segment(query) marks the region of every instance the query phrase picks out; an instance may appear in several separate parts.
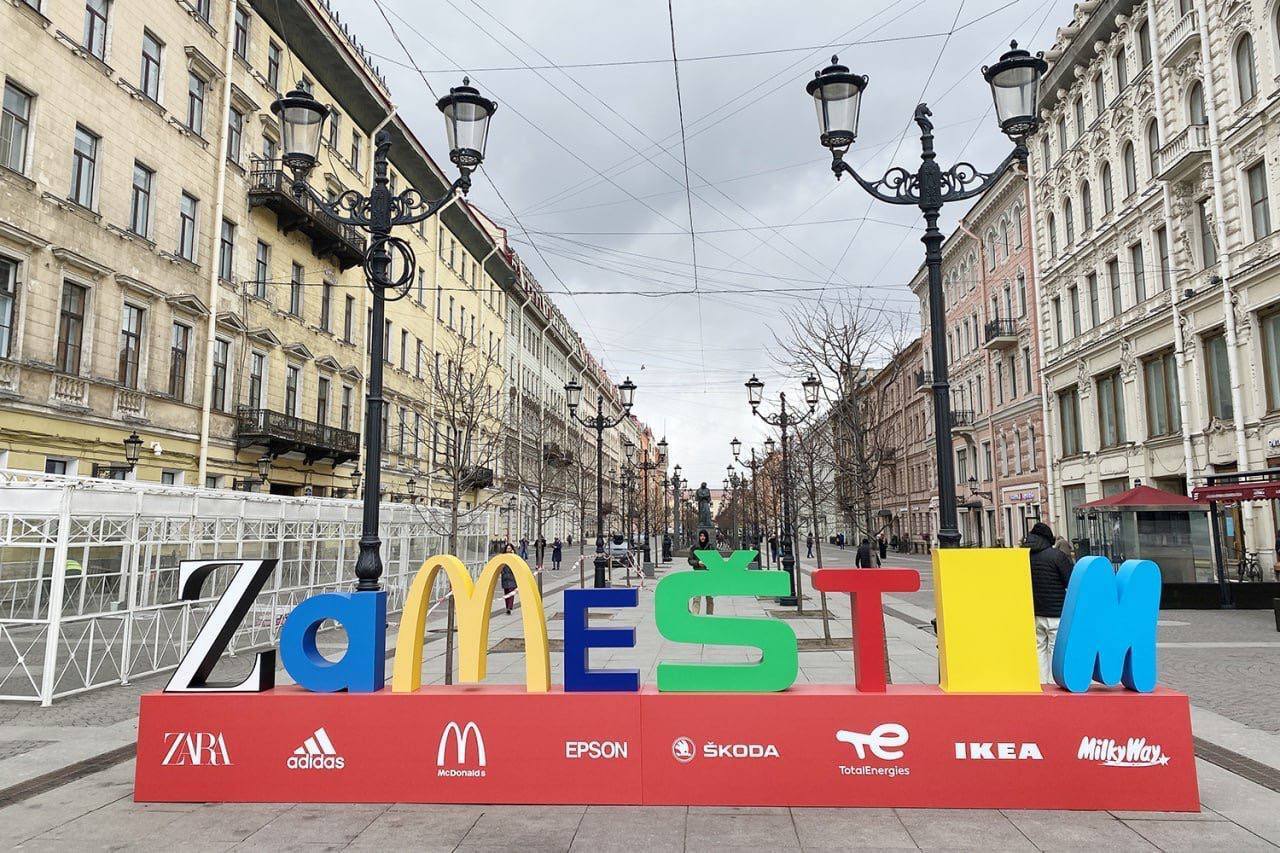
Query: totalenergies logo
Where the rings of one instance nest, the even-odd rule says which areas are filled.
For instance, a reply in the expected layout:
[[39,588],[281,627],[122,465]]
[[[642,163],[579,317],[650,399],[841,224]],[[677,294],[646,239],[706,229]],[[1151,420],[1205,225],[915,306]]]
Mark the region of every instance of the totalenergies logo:
[[[1021,549],[948,549],[933,552],[941,689],[946,692],[1023,693],[1040,692],[1027,550]],[[707,596],[779,596],[791,591],[787,573],[746,569],[755,552],[720,553],[709,550],[695,552],[708,571],[671,572],[655,588],[655,627],[665,639],[681,643],[751,647],[761,654],[755,665],[660,662],[656,673],[659,692],[774,692],[788,689],[798,677],[798,645],[792,626],[771,618],[705,616],[689,612],[690,599]],[[1159,568],[1150,560],[1129,560],[1116,573],[1106,558],[1088,556],[1078,562],[1071,577],[1053,657],[1053,679],[1067,691],[1084,692],[1093,680],[1145,693],[1155,688],[1155,636],[1161,584]],[[454,556],[435,556],[424,562],[408,591],[399,627],[390,690],[409,693],[420,688],[424,636],[430,591],[441,571],[449,582],[458,620],[459,682],[476,683],[485,680],[491,605],[504,566],[516,579],[526,647],[526,688],[533,693],[549,691],[551,666],[546,621],[536,579],[525,561],[508,553],[489,560],[474,581],[464,564]],[[296,606],[283,624],[279,649],[285,669],[298,685],[314,692],[370,692],[383,690],[387,597],[384,591],[317,594]],[[235,566],[235,572],[169,683],[166,691],[261,691],[274,686],[274,650],[259,653],[249,676],[239,684],[214,686],[206,679],[276,565],[274,560],[183,561],[179,574],[180,597],[198,600],[204,579],[219,567]],[[587,616],[592,607],[637,607],[638,589],[567,589],[564,594],[564,691],[639,691],[639,673],[633,670],[594,670],[587,667],[589,649],[633,647],[635,628],[589,628]],[[861,692],[885,692],[885,654],[882,595],[919,590],[919,573],[906,569],[853,570],[828,569],[815,572],[813,586],[826,592],[850,594],[855,628],[856,686]],[[452,736],[461,763],[474,736],[483,774],[484,742],[474,723],[452,724],[441,735],[440,761]],[[344,627],[349,643],[341,659],[329,660],[317,649],[316,634],[330,619]]]

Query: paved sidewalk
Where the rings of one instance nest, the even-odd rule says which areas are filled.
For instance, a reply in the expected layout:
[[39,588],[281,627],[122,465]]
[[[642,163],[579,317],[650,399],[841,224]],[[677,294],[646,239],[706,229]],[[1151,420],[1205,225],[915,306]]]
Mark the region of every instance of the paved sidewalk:
[[[1280,794],[1204,760],[1197,761],[1203,811],[1197,814],[870,809],[423,806],[417,805],[154,805],[132,803],[132,761],[127,761],[0,808],[0,845],[25,849],[341,849],[346,848],[419,849],[642,850],[885,848],[1059,849],[1063,848],[1180,849],[1275,849],[1280,843]],[[666,642],[653,628],[651,580],[641,594],[641,607],[616,612],[606,623],[638,626],[636,648],[593,652],[593,663],[638,667],[651,683],[658,660],[747,660],[748,650],[696,647]],[[898,683],[936,681],[936,649],[933,634],[919,626],[933,611],[918,594],[886,602],[886,626],[893,679]],[[801,652],[800,679],[809,682],[847,682],[853,678],[852,651],[844,646]],[[524,679],[524,655],[490,651],[490,681],[517,684]],[[781,609],[771,601],[729,597],[716,601],[716,614],[764,615]],[[828,629],[835,638],[850,637],[848,596],[830,596]],[[519,614],[494,616],[490,647],[521,636]],[[549,591],[546,602],[549,636],[562,639],[560,594]],[[789,618],[799,637],[817,640],[824,632],[821,618]],[[82,697],[83,706],[47,709],[63,719],[93,719],[92,697]],[[440,645],[424,664],[424,681],[441,681]],[[1221,716],[1241,741],[1251,743],[1259,731]],[[18,741],[19,725],[0,722],[0,741]],[[96,695],[110,708],[126,703],[108,692]],[[553,680],[560,680],[561,656],[552,653]],[[25,709],[17,716],[39,718],[38,709]],[[806,610],[817,609],[817,596],[806,600]]]

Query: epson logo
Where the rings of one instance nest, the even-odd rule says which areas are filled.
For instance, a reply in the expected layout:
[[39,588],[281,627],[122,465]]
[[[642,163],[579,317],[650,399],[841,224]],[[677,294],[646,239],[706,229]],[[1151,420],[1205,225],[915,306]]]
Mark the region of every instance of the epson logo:
[[955,758],[961,760],[1042,760],[1043,756],[1037,743],[1031,742],[1019,743],[1011,742],[955,742]]
[[615,759],[620,758],[625,759],[629,757],[627,741],[565,741],[565,758],[570,759]]

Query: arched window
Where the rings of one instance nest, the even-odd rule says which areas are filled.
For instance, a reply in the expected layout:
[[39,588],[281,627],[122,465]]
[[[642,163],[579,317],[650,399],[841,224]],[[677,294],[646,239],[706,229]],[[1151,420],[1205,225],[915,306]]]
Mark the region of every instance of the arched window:
[[1123,47],[1116,53],[1114,61],[1114,68],[1118,91],[1123,91],[1128,85],[1127,59]]
[[1104,76],[1100,73],[1093,78],[1093,93],[1095,109],[1095,119],[1101,117],[1106,105]]
[[1013,434],[1014,450],[1014,457],[1015,473],[1022,473],[1022,447],[1021,434],[1016,427]]
[[1023,223],[1023,217],[1022,210],[1020,205],[1015,205],[1013,212],[1013,216],[1015,227],[1015,247],[1021,249],[1024,242]]
[[1056,127],[1058,138],[1058,149],[1059,157],[1066,153],[1068,141],[1067,136],[1067,126],[1064,116],[1059,116],[1056,123]]
[[1197,81],[1190,87],[1188,98],[1188,113],[1190,123],[1194,125],[1207,125],[1207,115],[1205,107],[1204,94],[1202,84]]
[[1053,213],[1050,212],[1047,216],[1046,221],[1046,227],[1049,245],[1049,254],[1050,258],[1056,258],[1058,249],[1057,248],[1056,221]]
[[1008,219],[1003,219],[1001,225],[1001,240],[1004,254],[1007,258],[1010,252],[1010,246],[1009,223]]
[[1247,32],[1237,42],[1234,53],[1234,65],[1237,87],[1237,93],[1241,104],[1249,103],[1257,94],[1257,84],[1252,37]]
[[1103,163],[1100,173],[1100,178],[1102,186],[1104,213],[1110,214],[1114,207],[1114,199],[1112,175],[1109,163]]
[[988,270],[994,270],[997,262],[996,251],[996,238],[995,231],[993,230],[988,233],[986,241],[987,263]]
[[1091,194],[1091,186],[1087,180],[1081,184],[1081,199],[1082,221],[1083,226],[1086,232],[1092,231],[1093,227],[1093,206]]
[[1075,236],[1073,207],[1070,199],[1065,199],[1063,210],[1065,234],[1065,244],[1069,246],[1075,243]]
[[1150,65],[1152,58],[1149,21],[1144,19],[1137,30],[1137,43],[1138,51],[1141,63],[1144,68]]
[[1085,114],[1083,98],[1078,97],[1074,100],[1073,109],[1075,128],[1077,138],[1084,135],[1085,129]]
[[1146,130],[1146,142],[1150,176],[1154,181],[1159,171],[1159,152],[1160,146],[1158,126],[1157,122],[1153,119],[1148,124]]
[[1126,142],[1122,151],[1122,161],[1123,165],[1126,197],[1136,192],[1137,186],[1136,161],[1132,143]]

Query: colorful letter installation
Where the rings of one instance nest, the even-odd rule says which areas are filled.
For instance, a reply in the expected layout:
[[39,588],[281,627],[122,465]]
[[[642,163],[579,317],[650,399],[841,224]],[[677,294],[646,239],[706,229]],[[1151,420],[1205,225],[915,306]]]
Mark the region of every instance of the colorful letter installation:
[[1028,551],[1024,549],[934,549],[933,572],[939,646],[940,687],[949,693],[1032,693],[1041,691],[1035,634]]
[[438,573],[443,569],[449,582],[454,603],[458,634],[459,682],[477,683],[485,679],[490,616],[493,598],[503,566],[509,568],[514,576],[520,598],[526,649],[526,687],[529,692],[548,692],[550,688],[550,658],[545,617],[536,579],[525,561],[513,554],[501,554],[490,559],[474,583],[464,563],[456,557],[445,555],[431,558],[423,563],[408,592],[398,634],[392,680],[392,692],[413,692],[421,686],[422,654],[427,613],[431,606],[430,596]]
[[886,692],[886,657],[884,624],[881,593],[886,592],[914,592],[920,589],[920,573],[910,569],[824,569],[813,573],[814,588],[828,592],[847,592],[851,595],[856,681],[858,692]]
[[1162,578],[1158,566],[1151,560],[1126,560],[1115,573],[1109,560],[1100,556],[1088,556],[1077,561],[1071,576],[1053,654],[1052,669],[1055,682],[1064,689],[1077,693],[1087,691],[1092,680],[1111,686],[1121,683],[1129,690],[1148,693],[1156,687],[1156,636]]
[[[384,680],[386,622],[386,591],[321,594],[302,601],[291,612],[282,626],[280,644],[282,664],[297,684],[313,692],[325,693],[345,690],[351,692],[374,692],[382,689]],[[323,622],[329,618],[341,624],[347,636],[347,648],[339,661],[330,661],[321,654],[316,645],[316,635]]]
[[564,688],[566,692],[636,692],[640,690],[639,669],[617,670],[594,670],[589,668],[589,649],[594,648],[629,648],[635,646],[636,633],[634,628],[589,628],[588,609],[595,607],[637,607],[639,602],[639,590],[635,588],[607,588],[603,589],[566,589],[563,594],[564,670]]
[[798,655],[795,631],[784,622],[770,619],[693,615],[689,609],[690,599],[700,596],[779,596],[790,593],[790,577],[782,571],[749,571],[746,567],[751,559],[751,551],[735,551],[724,559],[716,550],[697,550],[694,555],[707,567],[707,571],[688,571],[669,574],[658,583],[654,593],[655,619],[659,633],[670,640],[683,643],[755,647],[761,649],[762,659],[756,664],[705,664],[659,663],[657,669],[657,689],[664,692],[772,692],[785,690],[794,683],[798,670]]

